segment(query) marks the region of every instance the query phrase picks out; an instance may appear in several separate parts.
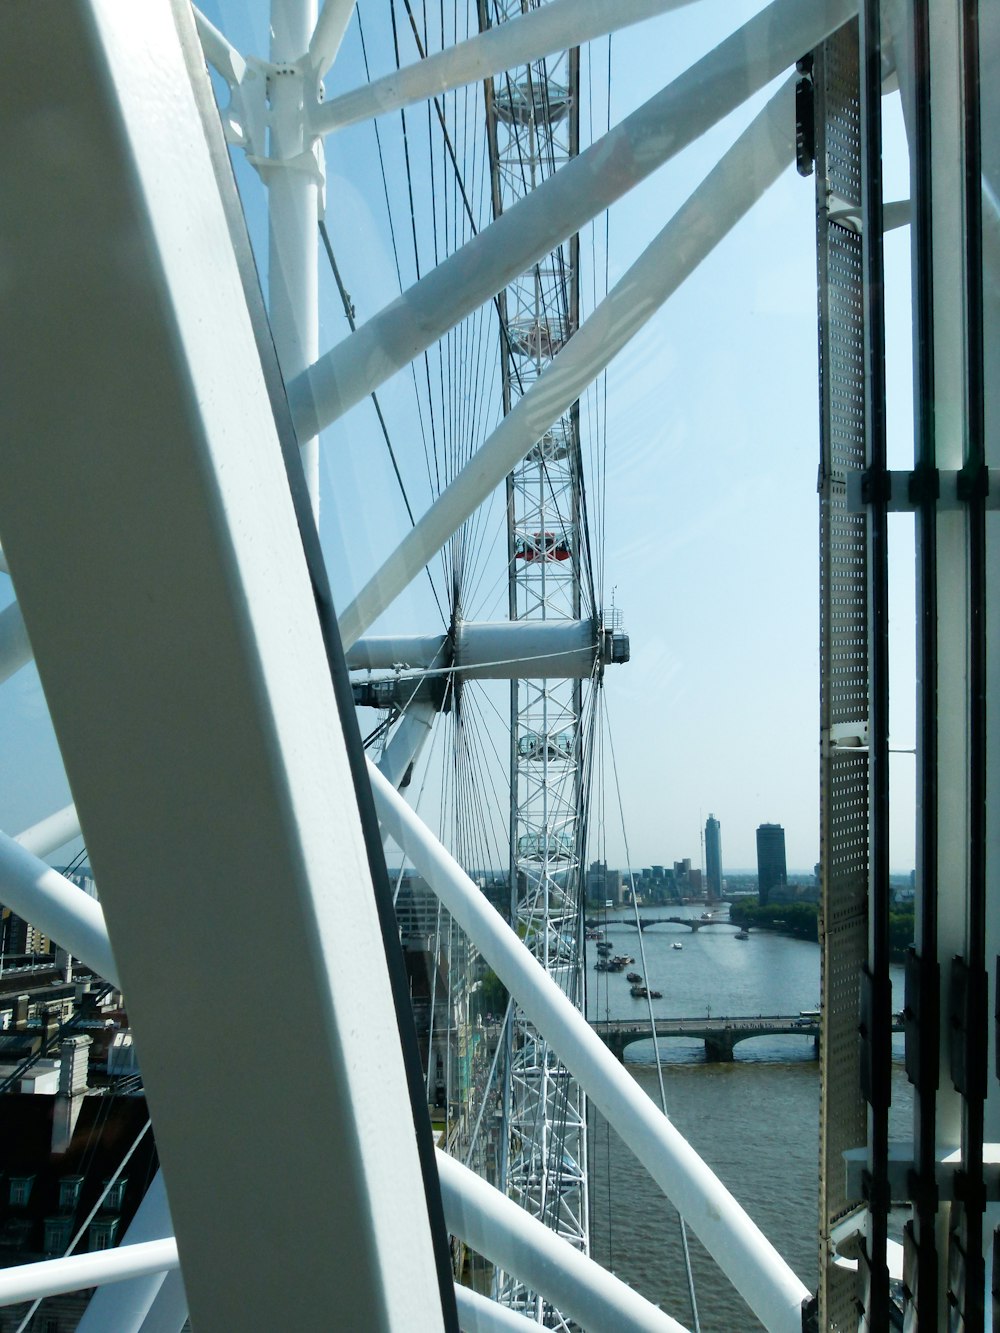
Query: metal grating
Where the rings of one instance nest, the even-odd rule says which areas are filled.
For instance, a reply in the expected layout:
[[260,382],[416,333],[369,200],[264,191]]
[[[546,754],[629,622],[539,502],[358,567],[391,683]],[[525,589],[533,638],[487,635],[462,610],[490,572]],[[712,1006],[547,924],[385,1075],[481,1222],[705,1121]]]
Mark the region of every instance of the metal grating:
[[854,1275],[832,1266],[831,1227],[861,1203],[846,1196],[843,1151],[866,1142],[866,1109],[860,1090],[858,1022],[861,970],[867,955],[868,810],[868,751],[836,744],[834,727],[861,737],[866,733],[868,707],[867,518],[845,511],[845,474],[865,466],[865,379],[862,246],[860,232],[830,216],[861,205],[860,97],[857,23],[852,23],[833,36],[816,54],[817,235],[820,330],[821,450],[820,486],[821,712],[822,1011],[820,1138],[820,1328],[845,1330],[858,1328]]

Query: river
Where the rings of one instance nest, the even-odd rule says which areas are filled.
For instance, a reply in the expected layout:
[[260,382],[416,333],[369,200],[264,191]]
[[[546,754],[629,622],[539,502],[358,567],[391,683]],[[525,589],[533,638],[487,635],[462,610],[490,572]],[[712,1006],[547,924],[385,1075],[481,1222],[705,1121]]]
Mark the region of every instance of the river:
[[[678,1037],[660,1040],[668,1114],[812,1291],[817,1282],[818,1072],[812,1036],[757,1037],[737,1045],[732,1064],[706,1064],[703,1043]],[[749,941],[737,941],[733,925],[712,926],[693,932],[679,925],[657,925],[642,934],[646,965],[642,966],[637,929],[625,926],[632,912],[607,915],[607,935],[617,953],[636,955],[635,967],[663,997],[652,1004],[655,1016],[793,1014],[819,1004],[819,949],[815,943],[752,930]],[[594,1257],[690,1328],[691,1323],[677,1215],[614,1132],[592,1110],[589,1148],[591,1181],[591,1247]],[[762,1327],[696,1240],[690,1240],[702,1333],[735,1333]],[[632,998],[624,975],[594,972],[592,955],[588,957],[588,1013],[591,1018],[645,1017],[648,1003]],[[626,1068],[654,1100],[660,1101],[652,1041],[628,1049]],[[913,1101],[898,1057],[893,1076],[894,1118],[901,1118]],[[669,908],[669,914],[698,918],[702,907]],[[644,917],[668,915],[666,910],[643,909]],[[895,982],[901,995],[901,968],[893,968]]]

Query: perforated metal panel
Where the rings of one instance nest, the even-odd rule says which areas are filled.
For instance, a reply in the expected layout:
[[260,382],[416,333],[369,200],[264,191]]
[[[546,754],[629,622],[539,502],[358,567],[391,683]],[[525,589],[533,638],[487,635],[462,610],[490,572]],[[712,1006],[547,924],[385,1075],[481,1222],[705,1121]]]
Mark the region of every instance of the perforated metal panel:
[[852,1330],[858,1326],[854,1275],[832,1267],[831,1227],[861,1202],[847,1197],[842,1152],[865,1142],[866,1114],[860,1087],[858,1022],[861,967],[867,955],[868,755],[860,742],[866,734],[868,706],[868,601],[866,517],[846,512],[845,473],[865,466],[865,391],[862,244],[844,210],[861,207],[860,105],[857,25],[851,23],[817,51],[815,69],[817,132],[817,239],[820,312],[821,461],[820,482],[821,716],[822,1005],[820,1147],[820,1326],[825,1329]]

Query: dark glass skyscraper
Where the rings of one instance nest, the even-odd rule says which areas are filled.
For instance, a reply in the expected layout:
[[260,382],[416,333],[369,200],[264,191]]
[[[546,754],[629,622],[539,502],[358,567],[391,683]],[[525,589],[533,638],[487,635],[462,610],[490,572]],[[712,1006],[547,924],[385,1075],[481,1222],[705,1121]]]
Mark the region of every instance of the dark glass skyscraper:
[[711,899],[721,898],[722,894],[721,826],[718,820],[710,813],[705,826],[705,855],[707,896]]
[[787,875],[784,828],[777,824],[762,824],[756,830],[759,896],[761,905],[765,905],[773,888],[787,884]]

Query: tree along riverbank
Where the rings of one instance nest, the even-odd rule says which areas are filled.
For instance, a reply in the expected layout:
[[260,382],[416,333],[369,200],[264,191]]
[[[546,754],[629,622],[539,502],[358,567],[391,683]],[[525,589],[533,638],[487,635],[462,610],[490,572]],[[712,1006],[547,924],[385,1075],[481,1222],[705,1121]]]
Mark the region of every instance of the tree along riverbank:
[[[813,941],[818,941],[818,904],[801,902],[782,902],[760,905],[759,900],[730,905],[730,920],[746,929],[770,930],[775,932]],[[891,958],[894,962],[903,962],[914,939],[914,915],[912,910],[889,913]]]

